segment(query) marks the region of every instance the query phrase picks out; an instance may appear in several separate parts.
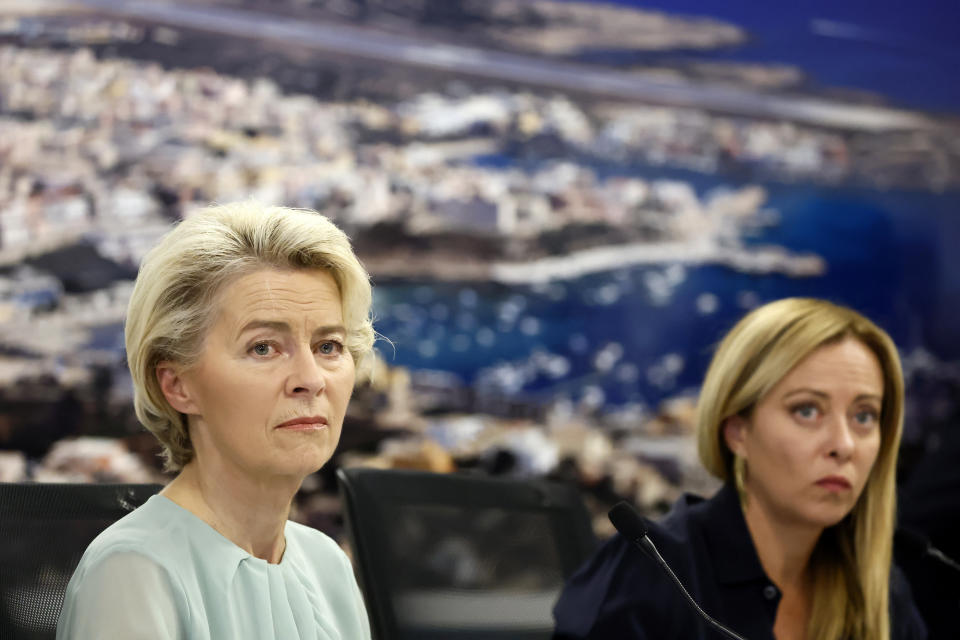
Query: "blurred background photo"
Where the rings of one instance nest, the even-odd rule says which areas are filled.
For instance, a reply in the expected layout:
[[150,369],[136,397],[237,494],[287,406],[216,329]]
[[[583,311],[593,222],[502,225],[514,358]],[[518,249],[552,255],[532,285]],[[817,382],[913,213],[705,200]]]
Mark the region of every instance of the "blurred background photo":
[[956,6],[931,0],[780,4],[686,0],[612,3],[541,0],[221,0],[171,2],[0,0],[0,481],[163,482],[156,441],[135,420],[123,346],[123,317],[139,260],[170,226],[205,204],[247,199],[320,210],[347,231],[373,280],[379,357],[373,382],[355,391],[336,458],[304,484],[293,515],[337,537],[343,529],[333,472],[341,464],[561,479],[579,486],[601,537],[613,533],[604,511],[621,498],[656,516],[684,491],[711,493],[717,486],[697,460],[691,423],[696,395],[715,343],[745,312],[785,296],[817,296],[856,308],[892,334],[904,361],[908,406],[901,460],[901,482],[930,498],[960,485],[952,470],[960,411],[960,215],[960,96]]

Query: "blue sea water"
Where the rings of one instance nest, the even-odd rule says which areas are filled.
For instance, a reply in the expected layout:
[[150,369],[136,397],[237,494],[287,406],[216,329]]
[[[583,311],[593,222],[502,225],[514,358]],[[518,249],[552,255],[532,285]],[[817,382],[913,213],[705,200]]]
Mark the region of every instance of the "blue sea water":
[[[960,236],[960,218],[954,209],[958,198],[919,192],[879,192],[863,189],[769,184],[769,205],[780,213],[780,223],[747,240],[748,244],[777,244],[798,252],[816,252],[829,263],[826,276],[807,278],[740,273],[725,267],[672,264],[633,267],[539,286],[387,283],[376,286],[377,329],[394,342],[394,349],[385,349],[388,360],[417,369],[437,369],[456,373],[465,383],[479,385],[501,384],[507,392],[539,402],[562,397],[578,402],[589,396],[606,405],[640,403],[649,406],[699,384],[715,344],[744,312],[756,305],[785,296],[817,296],[857,308],[889,331],[904,353],[923,347],[945,360],[960,359],[954,316],[960,309],[960,271],[955,242]],[[702,190],[731,183],[720,177],[698,176],[697,185]]]

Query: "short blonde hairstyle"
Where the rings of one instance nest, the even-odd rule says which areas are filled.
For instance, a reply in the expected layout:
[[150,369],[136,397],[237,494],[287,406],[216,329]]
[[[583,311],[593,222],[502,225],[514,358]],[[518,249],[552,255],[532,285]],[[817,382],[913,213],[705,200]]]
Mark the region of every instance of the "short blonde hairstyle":
[[185,417],[169,405],[160,387],[155,367],[165,360],[189,367],[200,357],[206,334],[214,321],[217,298],[225,286],[241,276],[263,268],[328,271],[338,285],[347,335],[345,345],[356,363],[358,379],[367,374],[375,336],[371,319],[372,294],[369,277],[352,250],[348,237],[325,217],[314,211],[262,205],[250,202],[205,207],[175,226],[143,259],[129,303],[125,328],[126,357],[133,381],[135,411],[139,420],[161,442],[167,470],[178,471],[193,458],[194,453]]
[[823,300],[804,298],[787,298],[759,307],[740,320],[721,342],[708,369],[699,398],[697,410],[697,435],[700,458],[707,470],[725,482],[733,479],[733,456],[722,435],[723,422],[735,415],[748,417],[759,401],[795,366],[819,347],[849,338],[859,341],[875,355],[881,368],[884,385],[880,419],[881,447],[866,485],[854,508],[840,523],[824,531],[811,559],[815,590],[808,637],[826,640],[885,640],[889,639],[888,589],[896,506],[895,483],[896,460],[902,432],[904,383],[896,346],[886,333],[861,314]]

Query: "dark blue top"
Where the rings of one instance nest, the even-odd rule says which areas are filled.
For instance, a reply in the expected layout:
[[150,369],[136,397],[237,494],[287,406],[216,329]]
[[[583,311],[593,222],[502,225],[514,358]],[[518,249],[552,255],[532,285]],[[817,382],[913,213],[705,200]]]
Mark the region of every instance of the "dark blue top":
[[[764,572],[751,539],[734,487],[726,485],[709,501],[686,493],[660,523],[649,523],[649,537],[694,598],[707,613],[748,640],[774,640],[773,627],[781,593]],[[664,572],[640,550],[618,534],[605,543],[592,558],[571,577],[554,609],[556,628],[554,640],[657,640],[666,638],[714,640],[722,636],[708,627],[689,607]],[[909,586],[895,567],[890,578],[891,640],[924,640],[928,633],[911,597]]]

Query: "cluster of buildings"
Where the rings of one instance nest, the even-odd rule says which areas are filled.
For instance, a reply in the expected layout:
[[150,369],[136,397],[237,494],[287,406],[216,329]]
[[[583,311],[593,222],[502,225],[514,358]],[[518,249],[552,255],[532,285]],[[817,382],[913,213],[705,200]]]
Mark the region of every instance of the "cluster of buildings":
[[[603,176],[596,164],[648,163],[714,169],[731,158],[768,165],[796,175],[819,170],[842,175],[847,163],[842,138],[786,125],[740,123],[691,111],[634,107],[589,112],[562,96],[545,97],[506,91],[456,97],[428,93],[392,106],[361,101],[325,103],[306,95],[284,95],[269,79],[244,80],[207,71],[166,70],[155,64],[96,57],[90,50],[52,51],[7,46],[0,50],[0,159],[0,262],[10,263],[26,254],[85,237],[94,241],[104,256],[132,266],[172,221],[207,202],[245,198],[321,209],[358,233],[378,223],[400,223],[409,234],[422,235],[446,231],[527,238],[572,224],[598,223],[626,231],[639,227],[660,231],[651,240],[674,240],[758,211],[764,199],[752,188],[731,214],[701,201],[690,186],[678,181],[648,181],[627,175]],[[516,159],[543,150],[535,166],[524,171]]]

